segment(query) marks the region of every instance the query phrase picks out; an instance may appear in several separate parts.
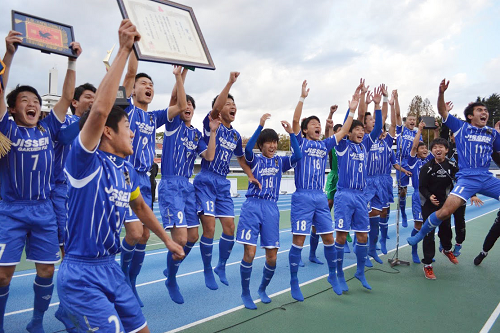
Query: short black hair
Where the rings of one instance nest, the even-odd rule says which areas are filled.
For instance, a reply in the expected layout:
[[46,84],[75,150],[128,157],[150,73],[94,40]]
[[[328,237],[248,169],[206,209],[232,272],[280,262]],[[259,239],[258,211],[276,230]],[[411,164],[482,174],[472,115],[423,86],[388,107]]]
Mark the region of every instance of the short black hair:
[[363,124],[366,125],[366,120],[367,116],[371,116],[371,113],[369,112],[365,112],[364,119],[363,120]]
[[335,124],[333,128],[334,133],[335,132],[340,128],[342,127],[342,124]]
[[302,120],[301,127],[301,132],[303,136],[305,136],[304,133],[305,130],[307,130],[308,123],[312,120],[316,120],[321,123],[319,118],[316,116],[312,116],[305,118]]
[[349,130],[349,133],[351,133],[355,127],[359,127],[358,126],[363,128],[364,130],[364,126],[363,123],[360,123],[362,122],[356,119],[354,121],[353,119],[351,126]]
[[422,146],[426,146],[424,142],[423,141],[419,141],[419,142],[417,146],[417,151],[418,149],[419,148]]
[[466,122],[471,123],[471,121],[468,117],[468,115],[473,115],[473,111],[475,107],[480,106],[486,107],[485,104],[484,104],[480,102],[476,102],[468,105],[464,110],[464,114]]
[[[85,83],[77,87],[75,90],[73,99],[77,101],[79,101],[81,96],[82,95],[84,91],[88,90],[94,92],[92,93],[96,93],[96,89],[95,86],[89,83]],[[75,113],[75,107],[74,107],[71,102],[70,107],[71,111],[74,115]]]
[[[109,114],[106,121],[105,126],[110,127],[116,133],[118,133],[118,124],[125,116],[128,120],[128,115],[124,110],[122,107],[117,106],[113,106],[110,113]],[[90,109],[83,114],[79,121],[79,126],[80,130],[82,129],[84,125],[87,120],[90,113]]]
[[[213,100],[212,103],[212,108],[213,108],[216,101],[219,96],[218,94]],[[228,93],[228,97],[226,98],[231,99],[233,100],[233,102],[235,101],[233,96],[232,95]]]
[[432,150],[432,148],[436,145],[442,145],[447,149],[449,149],[449,144],[447,140],[443,138],[437,138],[433,140],[430,145],[430,149]]
[[191,102],[191,103],[193,107],[193,109],[196,109],[196,106],[194,98],[191,96],[186,94],[186,102]]
[[6,98],[7,100],[7,104],[9,108],[15,108],[17,97],[21,92],[30,92],[36,95],[39,101],[41,107],[42,105],[42,100],[38,92],[34,87],[27,85],[17,85],[16,88],[9,93]]
[[267,128],[269,129],[263,129],[259,136],[257,140],[257,146],[262,152],[262,147],[264,143],[269,142],[277,142],[279,141],[279,137],[275,130]]
[[134,83],[139,79],[144,77],[145,78],[149,79],[154,85],[154,83],[152,79],[148,74],[144,73],[139,73],[137,74],[136,74]]

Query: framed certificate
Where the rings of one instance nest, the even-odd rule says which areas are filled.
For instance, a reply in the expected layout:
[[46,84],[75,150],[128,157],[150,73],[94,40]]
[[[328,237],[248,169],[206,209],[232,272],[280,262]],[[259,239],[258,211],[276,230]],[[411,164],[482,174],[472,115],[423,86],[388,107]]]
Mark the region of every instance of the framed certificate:
[[215,67],[193,11],[191,7],[164,0],[117,0],[123,17],[131,20],[141,35],[141,41],[134,43],[134,49],[139,60],[173,64],[214,70]]
[[12,29],[23,34],[23,41],[20,45],[31,48],[38,49],[45,53],[54,53],[69,57],[76,57],[69,45],[74,41],[74,36],[73,27],[68,25],[59,23],[27,14],[22,13],[12,10]]

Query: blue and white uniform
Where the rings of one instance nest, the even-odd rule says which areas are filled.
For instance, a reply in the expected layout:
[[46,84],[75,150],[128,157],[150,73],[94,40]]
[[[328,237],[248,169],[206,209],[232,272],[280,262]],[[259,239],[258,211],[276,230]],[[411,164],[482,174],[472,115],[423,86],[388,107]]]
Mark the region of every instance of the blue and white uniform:
[[393,138],[388,134],[384,139],[377,138],[371,147],[368,153],[367,166],[367,178],[366,197],[370,205],[370,210],[373,209],[380,211],[386,207],[386,201],[385,184],[382,176],[384,167],[387,163],[388,156],[387,151],[388,145],[392,145]]
[[299,235],[309,235],[311,226],[314,224],[317,234],[325,234],[333,232],[333,225],[327,198],[323,191],[325,182],[325,170],[328,159],[328,154],[337,144],[335,136],[320,141],[310,140],[303,138],[301,132],[296,136],[302,155],[302,159],[298,161],[295,170],[295,180],[296,192],[292,193],[291,208],[291,217],[292,233]]
[[[408,160],[410,156],[411,149],[414,138],[417,132],[417,127],[411,130],[405,126],[397,126],[396,130],[397,132],[397,144],[396,159],[398,164],[401,160],[401,166],[406,169],[408,168]],[[405,187],[409,185],[409,177],[405,174],[397,170],[396,172],[396,176],[400,181],[400,186]],[[421,136],[419,141],[423,141],[422,136]]]
[[163,143],[161,170],[162,177],[159,186],[159,206],[164,228],[181,227],[197,227],[199,224],[197,213],[195,190],[193,184],[189,183],[189,178],[192,176],[196,157],[207,150],[207,143],[203,140],[201,132],[192,126],[188,127],[181,119],[179,115],[167,121],[165,131]]
[[126,216],[130,209],[129,203],[140,195],[137,173],[131,164],[118,156],[95,149],[91,152],[83,146],[79,135],[68,155],[65,171],[69,182],[68,191],[69,214],[65,246],[66,254],[59,269],[57,286],[61,303],[79,331],[98,328],[104,331],[138,331],[147,325],[136,298],[127,282],[119,265],[115,260],[115,255],[120,252],[120,233]]
[[392,167],[397,164],[395,152],[392,149],[392,141],[390,146],[389,144],[383,153],[386,157],[386,161],[382,169],[381,180],[383,186],[385,195],[383,196],[385,204],[383,208],[389,208],[390,204],[394,202],[393,185],[393,179],[391,175]]
[[252,173],[262,186],[261,189],[253,183],[249,183],[246,195],[247,199],[242,206],[236,237],[237,243],[247,244],[256,246],[259,233],[261,236],[260,246],[267,248],[279,248],[279,210],[277,204],[282,174],[296,165],[296,161],[300,159],[300,151],[297,140],[293,134],[290,137],[293,152],[293,156],[275,156],[272,158],[268,158],[260,154],[255,155],[252,150],[263,127],[259,125],[256,131],[247,144],[245,151],[245,158],[247,162],[252,169]]
[[24,247],[26,246],[26,257],[28,261],[47,264],[55,263],[60,260],[56,218],[50,196],[51,191],[54,187],[53,171],[54,167],[54,156],[53,141],[57,136],[62,124],[52,110],[49,115],[38,123],[35,127],[30,128],[19,126],[10,118],[6,112],[0,122],[0,132],[12,141],[11,149],[6,156],[0,158],[0,181],[1,185],[0,218],[0,241],[2,253],[0,257],[0,266],[10,266],[19,264]]
[[[139,184],[142,196],[147,203],[152,202],[151,181],[148,173],[152,166],[155,158],[156,136],[155,132],[157,128],[162,126],[167,122],[168,114],[168,108],[161,110],[147,112],[133,105],[132,100],[128,99],[130,104],[125,110],[128,115],[130,125],[130,129],[134,134],[133,142],[132,144],[134,153],[125,159],[132,164],[139,177]],[[132,211],[126,218],[126,222],[139,220]]]
[[492,176],[488,170],[490,165],[492,153],[500,151],[500,136],[497,131],[493,128],[486,126],[482,128],[475,127],[468,123],[460,120],[449,114],[444,123],[453,131],[458,155],[458,163],[459,171],[456,175],[458,180],[451,194],[457,196],[466,201],[475,193],[480,193],[495,199],[499,200],[500,196],[500,180]]
[[[231,197],[230,188],[230,181],[225,178],[229,172],[229,166],[231,158],[233,154],[237,157],[242,157],[243,153],[241,136],[232,126],[228,128],[221,124],[218,128],[216,134],[216,146],[214,159],[210,162],[202,158],[201,171],[194,179],[194,184],[198,207],[198,212],[204,215],[219,217],[234,217],[234,205]],[[209,118],[209,112],[203,121],[204,137],[205,143],[208,145],[210,135]]]
[[412,174],[411,178],[412,180],[412,185],[414,189],[412,196],[412,208],[413,218],[415,222],[423,222],[421,205],[419,187],[419,178],[420,170],[424,164],[435,157],[430,152],[425,159],[421,159],[416,156],[410,156],[408,160],[408,167]]

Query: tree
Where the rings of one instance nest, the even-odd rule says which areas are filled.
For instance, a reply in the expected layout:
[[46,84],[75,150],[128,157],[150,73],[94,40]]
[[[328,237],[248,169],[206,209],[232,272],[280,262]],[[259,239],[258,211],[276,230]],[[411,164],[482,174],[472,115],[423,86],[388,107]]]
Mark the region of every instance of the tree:
[[279,140],[277,148],[279,150],[286,151],[290,151],[290,138],[288,134],[278,134],[279,138]]
[[157,132],[156,135],[156,142],[160,142],[161,143],[163,142],[163,138],[164,132]]
[[477,97],[476,102],[480,102],[486,105],[487,109],[488,109],[489,115],[488,126],[494,127],[496,121],[500,120],[500,95],[496,93],[494,93],[487,98],[485,98]]
[[[418,126],[419,119],[423,116],[428,116],[435,117],[435,112],[429,99],[428,98],[422,99],[422,96],[416,95],[412,100],[409,106],[408,111],[408,115],[416,116],[417,120],[417,124]],[[429,143],[433,137],[433,130],[424,130],[422,134],[423,139],[425,143]],[[437,119],[439,123],[439,119]]]

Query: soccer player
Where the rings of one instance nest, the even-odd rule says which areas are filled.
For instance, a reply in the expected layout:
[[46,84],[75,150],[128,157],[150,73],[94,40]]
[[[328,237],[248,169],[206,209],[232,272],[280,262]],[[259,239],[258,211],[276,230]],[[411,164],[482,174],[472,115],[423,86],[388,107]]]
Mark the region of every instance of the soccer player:
[[240,72],[231,72],[229,80],[219,95],[215,97],[212,103],[212,110],[208,113],[203,122],[204,134],[204,139],[208,144],[210,129],[210,119],[220,118],[222,126],[218,127],[216,135],[216,145],[215,158],[210,162],[202,158],[201,172],[194,178],[194,184],[199,213],[203,229],[203,233],[200,243],[200,247],[204,268],[205,285],[212,290],[218,289],[213,273],[211,264],[214,234],[215,230],[215,218],[219,218],[222,225],[222,233],[219,243],[219,259],[215,271],[223,284],[228,285],[225,270],[226,262],[234,245],[234,206],[230,191],[230,182],[226,177],[229,172],[229,166],[232,155],[236,156],[239,163],[251,183],[257,182],[252,173],[250,168],[244,160],[241,136],[232,126],[237,110],[233,96],[228,93],[239,76]]
[[[6,304],[9,293],[9,286],[16,267],[25,247],[27,260],[35,263],[37,273],[33,286],[35,296],[33,316],[26,329],[31,332],[43,332],[43,316],[49,305],[53,290],[54,264],[60,260],[57,222],[50,196],[54,181],[52,177],[54,165],[54,151],[53,142],[57,137],[72,99],[75,79],[76,58],[69,58],[62,96],[48,116],[40,121],[41,98],[36,89],[30,86],[18,86],[7,95],[7,106],[4,97],[5,90],[0,91],[0,132],[12,141],[11,151],[0,159],[1,197],[0,206],[0,245],[2,254],[0,258],[0,331],[3,331],[3,322]],[[20,32],[10,31],[6,39],[6,53],[4,59],[6,70],[3,79],[6,87],[14,55],[22,38]],[[71,43],[76,57],[81,53],[81,46],[77,43]],[[14,119],[9,119],[7,108]]]
[[[139,176],[140,180],[141,193],[148,204],[152,201],[151,182],[148,174],[154,161],[156,145],[156,129],[167,123],[168,113],[179,112],[186,109],[187,105],[181,75],[182,67],[175,67],[174,73],[178,87],[177,92],[177,104],[166,109],[148,112],[148,107],[154,96],[154,85],[151,77],[144,73],[137,74],[138,60],[133,54],[129,59],[127,72],[123,83],[127,96],[131,96],[130,104],[125,110],[128,114],[131,129],[134,133],[133,146],[135,152],[126,158],[133,165]],[[141,305],[143,305],[136,289],[136,279],[141,270],[145,255],[146,244],[150,236],[149,231],[131,210],[125,222],[126,235],[122,242],[121,267]]]
[[292,194],[291,209],[291,222],[293,238],[292,244],[289,254],[289,261],[291,278],[290,282],[292,298],[302,302],[304,298],[299,286],[298,272],[301,253],[306,236],[310,234],[311,224],[315,226],[317,234],[321,236],[324,244],[324,250],[329,272],[328,282],[332,285],[334,292],[341,296],[342,292],[336,274],[336,257],[334,242],[332,220],[326,196],[323,191],[325,176],[325,170],[328,152],[346,135],[351,124],[353,115],[359,102],[359,89],[357,89],[349,105],[350,112],[341,130],[332,137],[320,141],[321,129],[320,119],[313,115],[304,119],[300,123],[304,100],[308,97],[307,81],[303,81],[301,95],[293,116],[293,131],[298,141],[303,156],[295,168],[295,180],[296,192]]
[[[283,127],[290,136],[290,140],[293,156],[275,156],[279,137],[273,129],[263,129],[266,120],[270,118],[271,114],[265,114],[261,117],[259,126],[245,147],[245,158],[257,180],[262,184],[262,189],[250,182],[246,195],[247,199],[242,206],[236,237],[236,241],[244,245],[244,254],[240,267],[242,291],[241,297],[246,309],[258,309],[251,297],[249,286],[253,260],[255,256],[258,236],[261,237],[260,245],[266,250],[266,260],[263,270],[263,278],[258,293],[263,303],[270,303],[271,301],[266,292],[266,288],[269,284],[276,268],[276,260],[279,247],[279,222],[280,216],[277,204],[282,173],[294,167],[297,161],[301,159],[302,154],[292,128],[288,122],[282,121]],[[255,155],[252,151],[256,143],[262,154]]]
[[[170,230],[173,240],[179,245],[184,247],[185,254],[188,254],[198,239],[198,231],[199,221],[197,213],[195,189],[189,180],[193,173],[195,159],[199,154],[207,161],[212,161],[214,157],[216,132],[220,124],[219,119],[210,120],[210,138],[208,144],[203,140],[202,133],[191,125],[191,121],[194,113],[195,105],[194,99],[186,94],[187,108],[183,110],[170,107],[168,113],[168,120],[165,125],[165,130],[162,153],[161,174],[161,180],[159,184],[159,205],[164,228]],[[173,259],[172,252],[167,252],[167,269],[163,272],[167,278],[165,283],[172,300],[181,305],[184,301],[176,280],[176,274],[179,268],[181,261]],[[173,90],[170,105],[174,105],[179,97],[179,93],[176,85]],[[188,69],[184,69],[182,73],[183,81]]]
[[500,180],[492,176],[488,169],[490,165],[492,152],[500,152],[500,135],[495,129],[486,126],[489,116],[487,108],[481,103],[473,103],[468,105],[463,112],[467,122],[461,121],[450,114],[446,109],[444,94],[448,87],[449,81],[442,80],[439,87],[438,110],[446,125],[453,131],[457,147],[459,171],[457,175],[458,180],[453,190],[446,200],[442,208],[431,214],[422,227],[418,234],[407,239],[410,245],[414,245],[421,241],[426,234],[432,231],[445,220],[475,193],[480,193],[498,200],[500,196]]
[[107,332],[149,332],[146,321],[142,313],[137,299],[126,281],[126,277],[115,260],[115,255],[120,252],[120,232],[128,210],[132,209],[142,222],[163,241],[168,249],[175,253],[177,260],[184,256],[182,248],[170,239],[141,195],[139,178],[132,164],[126,161],[125,157],[133,152],[132,140],[134,135],[129,126],[128,114],[120,107],[113,106],[120,79],[126,62],[135,41],[139,40],[140,36],[135,27],[129,20],[123,20],[120,25],[119,36],[120,47],[113,63],[100,85],[90,112],[85,114],[81,119],[82,128],[70,151],[65,169],[69,183],[69,213],[65,246],[66,254],[58,273],[58,292],[60,300],[79,333],[100,330]]

